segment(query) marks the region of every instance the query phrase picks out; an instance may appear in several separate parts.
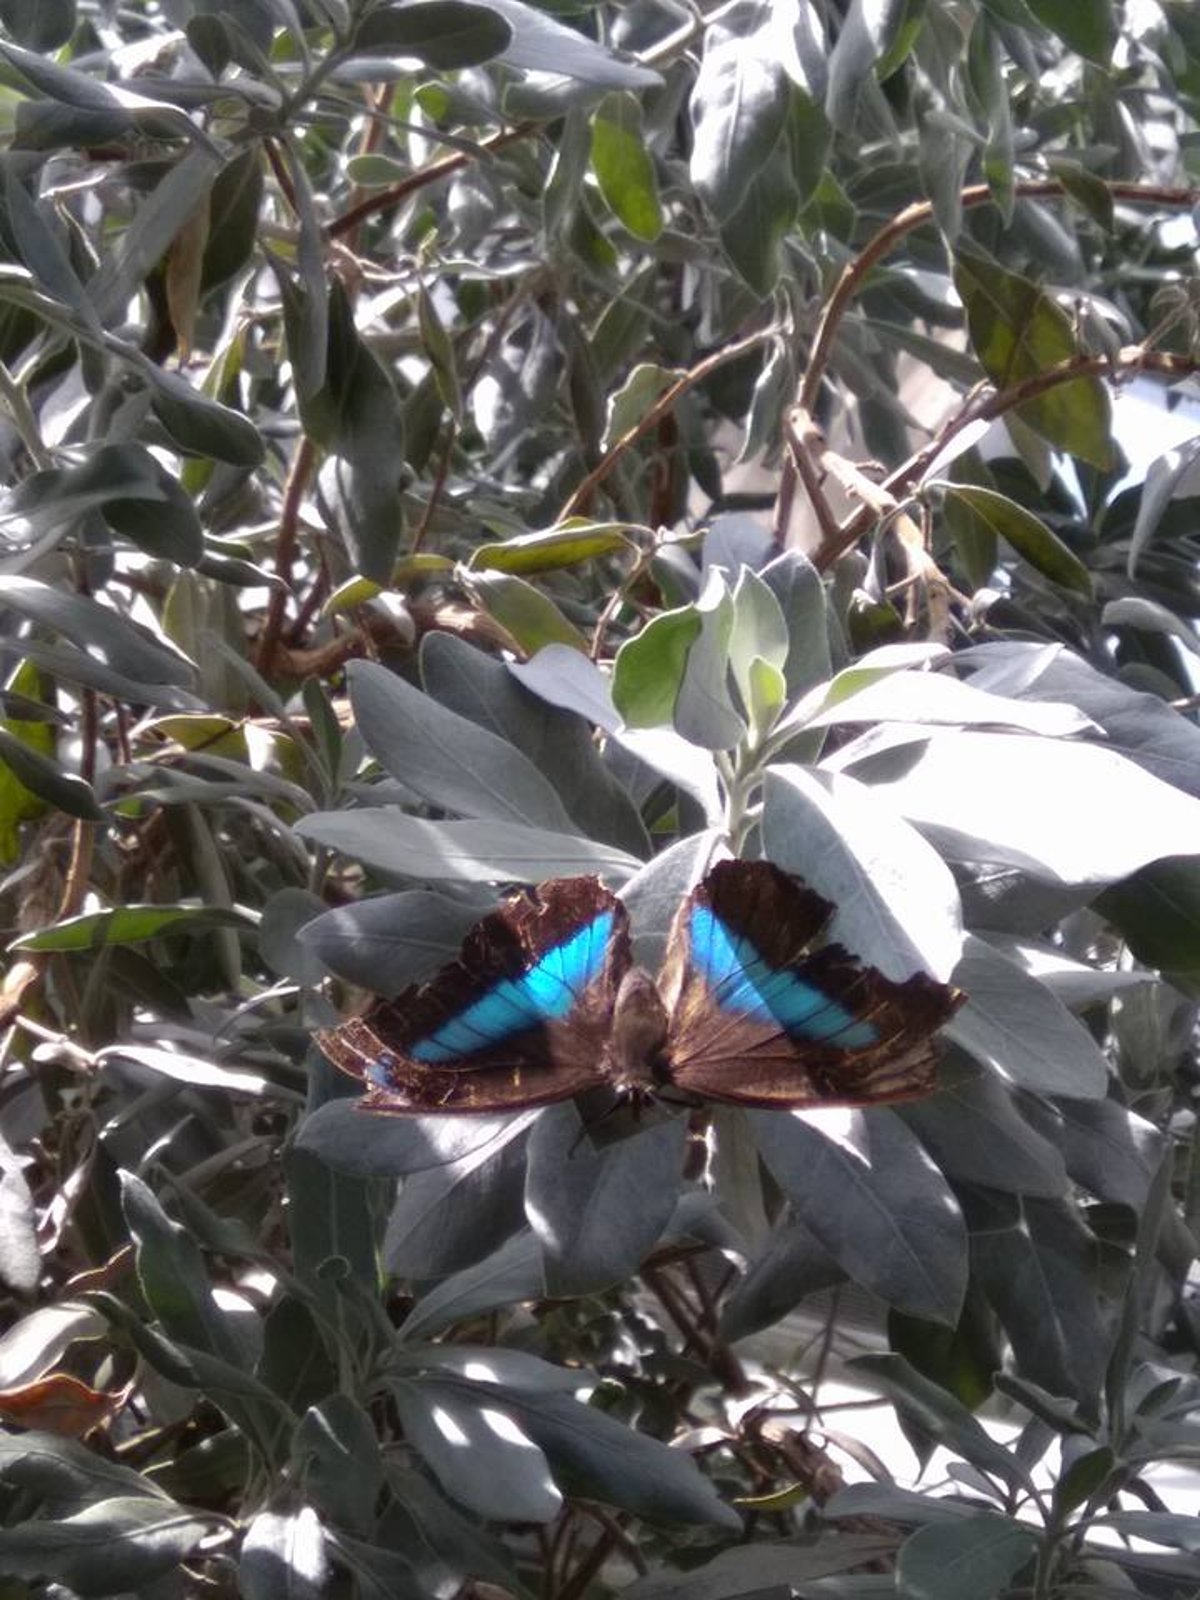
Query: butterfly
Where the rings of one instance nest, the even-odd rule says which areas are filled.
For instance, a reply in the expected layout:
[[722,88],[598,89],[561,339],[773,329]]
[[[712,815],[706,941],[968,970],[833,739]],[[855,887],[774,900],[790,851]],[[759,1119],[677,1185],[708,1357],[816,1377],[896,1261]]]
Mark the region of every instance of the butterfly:
[[965,996],[921,972],[897,984],[835,944],[817,943],[834,907],[803,882],[768,862],[729,860],[716,864],[680,904],[657,980],[633,963],[627,908],[597,877],[552,879],[484,917],[467,935],[457,960],[391,1001],[376,1000],[364,1014],[317,1034],[318,1045],[339,1068],[367,1083],[363,1109],[388,1113],[470,1113],[536,1107],[605,1086],[623,1100],[678,1099],[692,1105],[712,1100],[762,1108],[873,1104],[930,1094],[936,1083],[932,1037]]

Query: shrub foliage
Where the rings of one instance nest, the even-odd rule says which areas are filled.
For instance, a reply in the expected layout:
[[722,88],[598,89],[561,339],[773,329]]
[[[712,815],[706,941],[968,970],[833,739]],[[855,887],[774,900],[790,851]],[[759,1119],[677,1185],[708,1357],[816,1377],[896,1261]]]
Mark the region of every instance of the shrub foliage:
[[[1200,992],[1200,791],[1193,472],[1200,452],[1171,409],[1197,367],[1196,230],[1200,25],[1188,0],[736,0],[722,5],[574,0],[1,0],[0,197],[0,854],[8,945],[0,1068],[0,1595],[600,1598],[1174,1596],[1196,1589],[1197,1527],[1154,1488],[1154,1469],[1198,1456],[1194,1003]],[[925,969],[969,996],[943,1034],[939,1092],[889,1109],[648,1114],[594,1125],[572,1104],[486,1117],[370,1118],[310,1040],[366,991],[392,996],[442,963],[504,886],[598,872],[628,900],[640,961],[654,966],[679,899],[719,849],[770,856],[836,903],[835,936],[894,979]],[[894,1406],[918,1463],[940,1463],[918,1492],[823,1400],[829,1372]]]

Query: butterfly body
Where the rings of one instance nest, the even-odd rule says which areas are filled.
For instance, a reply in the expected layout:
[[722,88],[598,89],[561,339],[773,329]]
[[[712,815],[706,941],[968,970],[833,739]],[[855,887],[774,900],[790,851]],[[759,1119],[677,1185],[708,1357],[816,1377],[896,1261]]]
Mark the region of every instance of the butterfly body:
[[782,1107],[835,1103],[868,1104],[929,1093],[936,1078],[931,1036],[963,997],[922,972],[897,984],[836,946],[817,943],[833,908],[800,880],[765,862],[726,861],[714,867],[679,906],[658,978],[633,965],[626,907],[594,877],[552,880],[485,917],[468,935],[458,959],[425,983],[317,1037],[334,1064],[367,1082],[365,1109],[396,1113],[474,1112],[542,1105],[602,1086],[624,1100],[660,1097]]

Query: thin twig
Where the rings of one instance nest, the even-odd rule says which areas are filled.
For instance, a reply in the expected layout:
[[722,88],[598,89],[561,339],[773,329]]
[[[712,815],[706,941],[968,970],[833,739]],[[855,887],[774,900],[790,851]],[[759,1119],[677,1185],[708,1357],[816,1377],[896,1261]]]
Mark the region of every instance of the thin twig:
[[529,120],[480,141],[477,154],[456,153],[415,171],[407,177],[349,207],[326,227],[327,238],[335,239],[352,232],[368,217],[393,209],[412,194],[462,169],[481,157],[487,156],[536,131],[539,125]]
[[722,367],[777,337],[777,330],[773,327],[756,332],[712,352],[682,374],[659,398],[630,429],[618,438],[572,493],[559,512],[557,521],[561,521],[586,509],[593,494],[628,450],[670,412],[681,397]]
[[316,446],[308,436],[302,438],[293,457],[285,487],[275,551],[275,569],[283,587],[272,587],[258,651],[258,669],[264,677],[270,677],[272,660],[281,635],[292,579],[292,566],[296,551],[300,511],[316,457]]
[[[986,394],[954,415],[927,444],[878,486],[878,491],[898,501],[919,481],[946,446],[967,427],[980,420],[991,421],[1065,383],[1093,377],[1113,379],[1129,373],[1147,372],[1177,380],[1200,372],[1200,359],[1130,346],[1113,355],[1080,355],[1033,375],[1005,389]],[[809,558],[820,571],[828,568],[870,530],[880,516],[876,505],[864,505],[838,529],[835,538],[823,542]]]
[[[797,394],[797,403],[805,412],[814,413],[836,336],[848,308],[874,267],[909,233],[933,220],[934,212],[931,200],[911,203],[879,229],[843,269],[822,309],[805,372]],[[1166,206],[1172,209],[1191,208],[1200,193],[1195,187],[1112,182],[1105,185],[1114,200],[1135,204]],[[776,508],[774,535],[780,547],[786,542],[787,520],[794,494],[797,464],[785,456]],[[1017,198],[1060,198],[1067,192],[1057,179],[1019,181],[1013,189]],[[971,209],[993,201],[990,185],[979,184],[965,187],[959,196],[964,209]]]

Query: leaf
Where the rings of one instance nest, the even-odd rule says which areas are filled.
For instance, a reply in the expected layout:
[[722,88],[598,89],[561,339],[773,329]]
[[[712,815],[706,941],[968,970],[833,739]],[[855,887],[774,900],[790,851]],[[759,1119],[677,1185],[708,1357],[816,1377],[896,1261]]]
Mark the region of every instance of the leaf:
[[1113,1529],[1122,1539],[1138,1540],[1195,1553],[1200,1549],[1200,1530],[1194,1515],[1154,1511],[1117,1511],[1098,1516],[1092,1520],[1091,1526]]
[[625,92],[607,95],[592,116],[591,166],[605,202],[614,215],[635,238],[653,243],[662,232],[663,220],[654,165],[643,136],[640,104],[632,94]]
[[323,912],[300,928],[296,938],[336,975],[387,999],[455,957],[465,934],[486,908],[424,890],[411,890],[392,895],[383,895]]
[[[906,1419],[967,1462],[1011,1488],[1029,1488],[1028,1477],[1017,1456],[992,1440],[976,1417],[959,1401],[918,1372],[903,1358],[889,1353],[856,1357],[846,1364],[851,1372],[864,1374],[871,1388],[885,1395]],[[931,1497],[919,1497],[927,1503]]]
[[734,619],[733,602],[721,570],[713,567],[708,573],[703,590],[694,607],[701,627],[687,654],[674,709],[674,725],[683,738],[704,749],[723,750],[734,748],[745,734],[745,724],[734,705],[729,686],[729,655]]
[[37,1229],[38,1211],[19,1157],[0,1132],[0,1277],[8,1288],[22,1295],[32,1294],[37,1288],[42,1272],[42,1261]]
[[[892,1581],[877,1575],[894,1560],[897,1540],[894,1533],[848,1533],[822,1528],[817,1544],[790,1537],[773,1542],[759,1541],[727,1549],[714,1558],[683,1572],[666,1568],[648,1573],[621,1592],[629,1600],[786,1600],[801,1596],[848,1596],[855,1600],[883,1600],[895,1593]],[[777,1507],[747,1498],[739,1502],[751,1510],[761,1503],[767,1512]],[[779,1511],[791,1510],[791,1505],[780,1505]],[[878,1587],[886,1581],[890,1588]]]
[[659,74],[651,69],[621,60],[612,51],[520,0],[488,0],[487,8],[503,17],[512,28],[513,38],[500,57],[507,63],[530,71],[570,77],[593,89],[630,89],[655,87],[662,82]]
[[75,0],[5,0],[0,6],[0,17],[6,29],[18,43],[33,51],[41,53],[53,51],[67,42],[74,30],[76,21]]
[[681,1181],[683,1151],[687,1136],[686,1119],[674,1117],[625,1139],[595,1148],[574,1106],[550,1106],[538,1120],[529,1141],[524,1208],[533,1230],[543,1242],[547,1292],[558,1297],[592,1292],[630,1279],[658,1240],[672,1214]]
[[760,1153],[803,1224],[837,1263],[856,1281],[898,1309],[951,1326],[957,1319],[966,1285],[966,1232],[955,1196],[914,1137],[892,1111],[875,1107],[869,1111],[823,1110],[798,1113],[748,1112]]
[[[1003,389],[1063,363],[1079,353],[1069,317],[1031,281],[1009,272],[973,246],[960,243],[956,256],[955,283],[966,310],[973,347],[988,375]],[[1111,410],[1106,390],[1096,378],[1080,378],[1057,385],[1021,406],[1017,414],[1051,444],[1085,460],[1103,471],[1112,467]]]
[[1113,1334],[1098,1300],[1100,1265],[1096,1242],[1069,1201],[1026,1199],[1005,1201],[1016,1213],[999,1212],[986,1190],[987,1201],[975,1200],[967,1209],[972,1231],[972,1266],[977,1280],[1009,1335],[1020,1372],[1053,1394],[1070,1396],[1089,1406],[1102,1380]]
[[143,1589],[170,1572],[193,1551],[210,1530],[208,1517],[156,1499],[126,1497],[101,1500],[64,1520],[30,1519],[0,1531],[0,1566],[9,1576],[52,1579],[84,1597],[111,1595]]
[[334,1526],[363,1533],[373,1530],[385,1473],[381,1450],[373,1419],[351,1395],[336,1392],[307,1410],[296,1432],[292,1447],[293,1458],[305,1462],[305,1486],[320,1511]]
[[130,904],[104,911],[83,913],[22,936],[11,943],[11,949],[58,951],[85,951],[108,945],[123,945],[141,943],[175,932],[197,931],[214,926],[247,928],[249,924],[244,913],[220,907],[153,904],[147,905]]
[[633,545],[623,523],[594,523],[582,518],[573,518],[548,529],[514,536],[504,541],[480,545],[472,552],[468,565],[472,570],[493,570],[522,575],[536,574],[579,566],[606,556],[629,551]]
[[946,1026],[945,1033],[972,1056],[1013,1083],[1041,1094],[1099,1098],[1107,1092],[1109,1063],[1090,1033],[1046,987],[986,940],[968,935],[954,981],[967,992],[967,1002]]
[[1073,50],[1102,66],[1109,65],[1118,35],[1117,23],[1110,0],[1027,0],[1028,7],[1042,24],[1056,34]]
[[541,1244],[528,1228],[510,1237],[495,1251],[481,1261],[444,1279],[420,1298],[401,1326],[400,1338],[414,1340],[429,1337],[456,1322],[523,1301],[543,1298],[545,1292]]
[[447,1494],[481,1516],[494,1520],[545,1523],[555,1518],[563,1499],[553,1480],[544,1454],[508,1411],[490,1403],[486,1387],[427,1378],[419,1382],[394,1381],[391,1387],[406,1437],[427,1463]]
[[652,1520],[713,1525],[736,1532],[742,1527],[739,1515],[719,1499],[716,1490],[687,1454],[637,1432],[592,1407],[557,1393],[503,1390],[501,1402],[549,1459],[555,1482],[566,1495],[600,1500]]
[[237,1569],[238,1593],[248,1600],[321,1600],[328,1593],[329,1561],[324,1531],[312,1506],[302,1506],[288,1515],[263,1510],[253,1517],[242,1540]]
[[454,813],[570,834],[574,827],[554,789],[515,746],[456,714],[376,663],[359,661],[347,666],[347,680],[358,729],[372,754],[390,772],[429,804]]
[[[952,860],[1002,862],[1056,883],[1101,885],[1113,882],[1164,856],[1191,854],[1200,835],[1200,809],[1196,801],[1110,750],[1086,743],[964,730],[950,735],[933,734],[903,772],[888,771],[890,756],[857,761],[854,769],[935,842],[940,852]],[[1112,827],[1080,829],[1079,816],[1086,813],[1111,819]],[[1116,819],[1138,817],[1136,830],[1122,825]]]
[[1067,1192],[1068,1180],[1063,1158],[1053,1142],[1022,1118],[1007,1091],[988,1073],[956,1060],[937,1096],[898,1107],[897,1114],[913,1130],[948,1178],[987,1185],[1006,1192],[1031,1194],[1043,1198],[1059,1198]]
[[800,196],[788,159],[788,151],[785,145],[779,149],[751,176],[738,198],[736,209],[720,226],[720,240],[725,253],[750,289],[760,298],[766,298],[776,286],[783,268],[781,249],[783,240],[795,223]]
[[639,728],[662,726],[672,721],[688,656],[702,629],[702,619],[696,607],[688,606],[678,610],[659,612],[634,635],[619,647],[614,665],[612,684],[613,704],[630,727]]
[[148,637],[139,626],[93,600],[22,576],[3,573],[0,577],[0,607],[7,606],[30,619],[47,625],[82,647],[93,646],[112,667],[134,679],[148,680],[152,684],[191,685],[195,669],[185,656]]
[[1039,518],[1015,501],[990,489],[975,485],[942,483],[946,500],[963,505],[987,528],[1003,539],[1034,568],[1053,581],[1087,598],[1091,597],[1092,587],[1091,575],[1082,561]]
[[513,29],[492,6],[471,4],[464,0],[421,0],[418,4],[384,7],[366,12],[356,29],[351,46],[352,52],[415,58],[430,67],[443,71],[477,66],[502,54],[513,41]]
[[356,573],[384,585],[389,582],[402,528],[400,493],[407,482],[403,413],[389,373],[357,332],[352,308],[340,280],[335,279],[329,294],[323,384],[312,393],[300,396],[300,412],[307,431],[332,454],[321,470],[319,482],[337,526],[345,540]]
[[103,823],[107,816],[97,803],[91,785],[77,775],[65,772],[55,760],[42,754],[4,726],[0,725],[0,761],[7,767],[24,788],[51,807],[84,821]]
[[1200,459],[1200,435],[1181,443],[1153,460],[1148,467],[1142,486],[1135,523],[1130,536],[1126,570],[1129,578],[1133,579],[1140,559],[1154,535],[1171,501],[1191,484],[1193,470]]
[[300,820],[294,827],[298,835],[359,860],[381,872],[418,879],[464,883],[539,882],[548,877],[593,873],[622,882],[640,867],[638,860],[618,850],[576,836],[499,821],[432,822],[406,815],[394,806],[344,812],[322,812]]
[[896,1569],[897,1592],[907,1600],[958,1600],[967,1591],[978,1600],[991,1600],[1009,1585],[1023,1567],[1033,1561],[1038,1549],[1038,1538],[1034,1530],[1007,1517],[986,1514],[952,1524],[937,1524],[918,1529],[899,1550]]
[[724,1304],[720,1325],[721,1337],[730,1342],[742,1339],[781,1320],[811,1294],[845,1282],[845,1272],[803,1223],[794,1221],[781,1226],[758,1257],[749,1262],[744,1276]]
[[762,830],[765,853],[780,866],[799,875],[835,907],[829,935],[898,982],[921,969],[942,980],[948,979],[962,953],[962,917],[957,888],[947,867],[920,835],[869,789],[850,778],[779,763],[768,770],[764,784]]
[[[634,800],[598,751],[590,726],[584,717],[553,705],[549,698],[525,686],[530,680],[523,669],[497,660],[447,633],[429,633],[422,642],[420,656],[421,678],[428,692],[443,705],[509,741],[551,782],[575,824],[590,838],[620,847],[642,858],[650,853],[649,840]],[[548,646],[556,667],[556,687],[570,677],[577,662],[584,682],[596,669],[577,653]],[[611,721],[617,720],[610,705],[606,714]]]
[[1192,995],[1200,991],[1200,862],[1191,856],[1173,856],[1152,862],[1121,882],[1113,884],[1096,900],[1096,908],[1116,926],[1137,958]]
[[335,1170],[358,1176],[397,1177],[456,1163],[475,1152],[505,1143],[527,1129],[537,1112],[527,1112],[512,1116],[400,1117],[392,1118],[364,1113],[355,1099],[337,1099],[322,1105],[299,1124],[295,1148],[310,1153]]
[[444,1164],[407,1176],[389,1220],[382,1253],[386,1268],[396,1276],[424,1279],[441,1277],[473,1264],[496,1249],[525,1223],[522,1199],[527,1139],[523,1122],[505,1131],[507,1136],[475,1148],[452,1165]]
[[127,1222],[136,1248],[139,1280],[148,1303],[168,1334],[237,1366],[243,1362],[246,1352],[234,1330],[234,1322],[217,1305],[199,1249],[190,1232],[169,1220],[149,1187],[131,1173],[122,1173],[122,1199]]
[[[63,1514],[82,1505],[124,1498],[144,1497],[161,1506],[171,1498],[146,1475],[108,1459],[82,1444],[39,1431],[31,1431],[20,1434],[0,1433],[0,1480],[11,1488],[31,1495],[48,1513]],[[96,1312],[97,1321],[104,1324]]]
[[166,371],[143,357],[134,364],[150,390],[152,409],[175,444],[186,454],[210,458],[233,466],[251,468],[258,466],[264,458],[264,446],[256,427],[241,413],[202,394],[177,373]]
[[582,654],[588,649],[582,634],[544,591],[507,572],[485,570],[472,572],[468,580],[471,591],[490,615],[505,629],[522,652],[531,656],[550,645],[565,645]]
[[[103,1335],[106,1324],[97,1312],[78,1301],[64,1301],[56,1305],[39,1307],[14,1321],[0,1338],[0,1387],[16,1387],[53,1369],[74,1340],[97,1339]],[[4,1459],[0,1453],[0,1479],[4,1478]]]
[[1008,727],[1053,738],[1096,731],[1096,724],[1074,705],[1051,701],[1033,702],[986,692],[941,671],[899,670],[871,679],[863,687],[852,688],[853,679],[859,676],[856,669],[872,659],[866,656],[855,667],[839,674],[829,686],[822,707],[813,715],[801,715],[804,706],[796,708],[795,725],[807,729],[858,723],[894,722],[971,727]]
[[703,56],[690,101],[693,134],[690,173],[692,184],[718,223],[728,222],[743,203],[746,193],[777,155],[787,116],[790,88],[770,32],[770,7],[758,0],[746,0],[705,30]]
[[622,721],[614,706],[607,678],[589,658],[560,646],[547,645],[529,661],[509,663],[508,670],[519,682],[550,704],[571,711],[608,732],[616,732]]
[[879,61],[889,53],[908,10],[906,0],[851,0],[851,4],[839,31],[828,64],[828,87],[826,95],[826,110],[832,124],[841,132],[848,132],[853,125],[854,113],[862,84],[871,75]]

